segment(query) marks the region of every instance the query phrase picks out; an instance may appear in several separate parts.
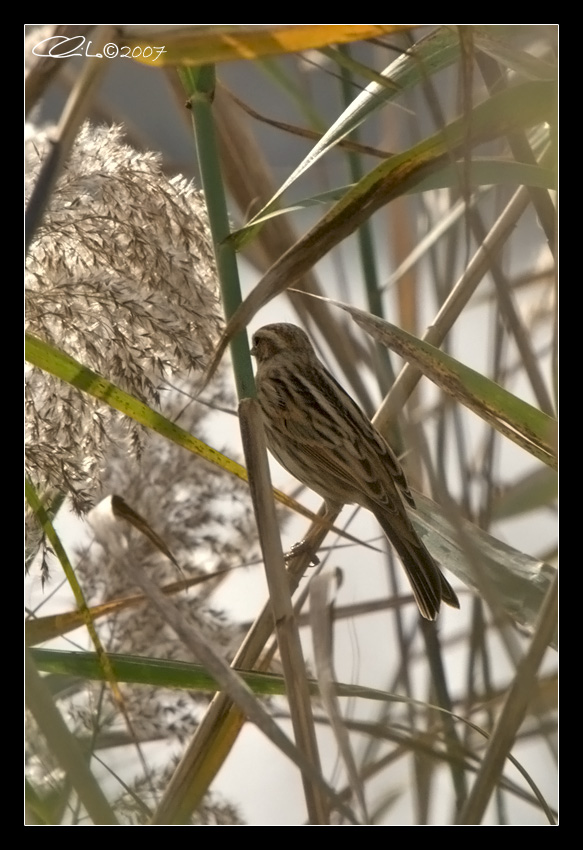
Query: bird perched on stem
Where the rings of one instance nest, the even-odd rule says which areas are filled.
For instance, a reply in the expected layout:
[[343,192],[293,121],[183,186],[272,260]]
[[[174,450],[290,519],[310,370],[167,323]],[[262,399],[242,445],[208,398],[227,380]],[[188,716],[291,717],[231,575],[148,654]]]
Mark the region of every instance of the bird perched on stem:
[[251,353],[257,360],[257,396],[262,412],[268,448],[281,465],[302,483],[322,496],[329,512],[338,511],[345,503],[355,503],[374,513],[385,534],[398,553],[408,576],[420,612],[427,620],[435,620],[442,602],[459,609],[457,596],[420,539],[408,515],[406,506],[416,507],[401,466],[385,439],[319,360],[306,333],[295,325],[281,323],[264,326],[254,334]]

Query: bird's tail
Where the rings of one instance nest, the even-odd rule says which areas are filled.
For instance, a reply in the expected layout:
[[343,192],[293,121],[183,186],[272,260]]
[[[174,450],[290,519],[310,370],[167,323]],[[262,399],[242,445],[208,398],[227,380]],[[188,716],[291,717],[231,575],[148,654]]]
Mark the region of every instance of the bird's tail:
[[428,551],[411,526],[403,532],[397,530],[389,524],[386,516],[374,513],[387,537],[399,555],[408,577],[421,615],[428,620],[435,620],[439,612],[441,601],[454,608],[460,607],[456,594]]

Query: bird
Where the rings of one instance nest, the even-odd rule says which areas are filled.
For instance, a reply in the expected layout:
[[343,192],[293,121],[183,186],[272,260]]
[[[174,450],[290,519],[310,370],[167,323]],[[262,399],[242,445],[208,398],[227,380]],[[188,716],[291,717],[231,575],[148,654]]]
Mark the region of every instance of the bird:
[[408,577],[420,613],[426,620],[436,620],[442,602],[459,609],[458,598],[418,535],[406,509],[416,507],[401,466],[388,443],[366,415],[319,360],[307,334],[300,328],[290,323],[276,323],[263,326],[253,334],[251,353],[256,359],[256,390],[268,448],[277,461],[293,476],[325,499],[327,513],[336,512],[345,504],[357,504],[373,513],[386,536],[398,554]]

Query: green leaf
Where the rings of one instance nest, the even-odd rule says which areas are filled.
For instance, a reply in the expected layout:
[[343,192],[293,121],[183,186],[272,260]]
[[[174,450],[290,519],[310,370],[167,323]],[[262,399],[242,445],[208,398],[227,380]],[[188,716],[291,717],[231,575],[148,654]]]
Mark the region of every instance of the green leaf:
[[348,305],[332,301],[351,315],[356,322],[379,342],[389,347],[405,359],[419,367],[420,371],[451,396],[474,412],[498,431],[552,468],[557,467],[556,442],[557,423],[555,419],[515,396],[493,381],[461,363],[451,356],[390,323]]
[[277,261],[270,268],[230,319],[207,374],[207,381],[215,370],[230,340],[248,324],[259,309],[305,274],[324,256],[372,216],[374,212],[395,198],[418,187],[421,182],[451,162],[452,157],[467,156],[472,147],[518,130],[549,122],[555,123],[557,84],[545,81],[525,83],[498,93],[477,106],[469,115],[456,120],[437,133],[404,152],[389,158],[360,180],[320,221]]

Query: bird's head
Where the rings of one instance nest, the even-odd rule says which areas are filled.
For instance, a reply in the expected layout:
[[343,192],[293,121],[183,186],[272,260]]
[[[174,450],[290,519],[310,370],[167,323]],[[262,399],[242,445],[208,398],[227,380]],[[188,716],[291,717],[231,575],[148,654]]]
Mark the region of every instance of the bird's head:
[[295,325],[286,323],[279,323],[262,326],[253,336],[253,345],[250,352],[256,359],[258,364],[266,363],[282,356],[293,354],[296,361],[304,358],[309,360],[315,357],[314,350],[308,337],[304,331]]

